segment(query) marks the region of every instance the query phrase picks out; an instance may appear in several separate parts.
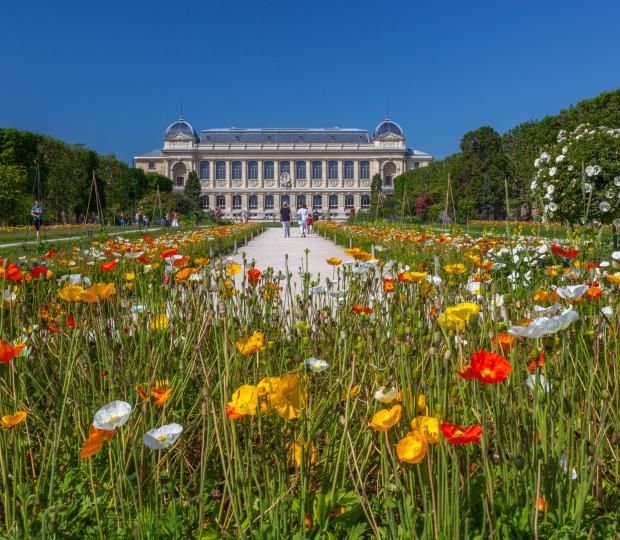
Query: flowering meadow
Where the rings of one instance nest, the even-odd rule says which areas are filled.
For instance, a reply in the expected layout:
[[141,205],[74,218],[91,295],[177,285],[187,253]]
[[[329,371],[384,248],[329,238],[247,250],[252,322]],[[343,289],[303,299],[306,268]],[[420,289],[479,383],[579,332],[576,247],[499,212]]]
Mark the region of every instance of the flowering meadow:
[[[588,238],[562,242],[530,237],[474,237],[417,229],[353,226],[326,222],[317,224],[318,232],[347,246],[347,258],[330,257],[330,275],[311,275],[306,268],[271,269],[235,262],[224,253],[259,229],[256,225],[237,225],[137,240],[115,238],[87,249],[48,253],[39,260],[3,261],[0,280],[3,307],[0,313],[0,523],[8,537],[81,538],[616,538],[619,533],[618,387],[620,254]],[[293,272],[303,282],[299,295],[290,287]]]

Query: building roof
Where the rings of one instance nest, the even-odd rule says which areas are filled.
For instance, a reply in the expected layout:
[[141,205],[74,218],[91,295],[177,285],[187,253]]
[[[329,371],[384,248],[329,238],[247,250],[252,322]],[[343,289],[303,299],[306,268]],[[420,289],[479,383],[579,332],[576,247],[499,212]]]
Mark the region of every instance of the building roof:
[[411,148],[407,148],[405,154],[408,157],[428,157],[430,158],[433,157],[429,154],[419,150]]
[[371,144],[368,132],[362,129],[328,128],[295,128],[287,129],[269,128],[257,129],[225,128],[223,129],[209,129],[201,131],[200,140],[202,144],[308,144]]
[[161,149],[157,149],[147,152],[143,153],[135,157],[143,158],[154,157],[163,157],[164,155]]
[[404,133],[401,127],[397,123],[386,117],[381,123],[377,125],[374,132],[373,137],[380,137],[390,133],[404,138]]
[[168,126],[164,135],[164,140],[169,140],[177,138],[180,136],[184,138],[191,138],[195,140],[198,138],[196,133],[191,125],[181,117],[179,119]]

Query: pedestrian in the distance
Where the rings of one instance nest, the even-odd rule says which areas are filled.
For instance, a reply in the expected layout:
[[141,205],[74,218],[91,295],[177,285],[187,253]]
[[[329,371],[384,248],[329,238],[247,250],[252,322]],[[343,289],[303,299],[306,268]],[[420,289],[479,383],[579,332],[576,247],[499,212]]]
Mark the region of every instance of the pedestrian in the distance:
[[298,209],[297,214],[298,219],[301,231],[301,236],[306,238],[306,233],[308,228],[308,224],[307,222],[309,213],[307,208],[305,204],[302,204],[300,208]]
[[314,223],[318,222],[319,218],[320,218],[319,213],[317,208],[314,208],[312,214],[313,221]]
[[291,213],[290,209],[287,202],[284,202],[280,210],[281,220],[283,227],[284,234],[284,238],[290,238]]
[[43,208],[39,201],[35,200],[32,208],[31,209],[31,215],[33,218],[33,222],[36,232],[37,241],[40,236],[40,228],[42,224],[43,220]]
[[308,234],[311,234],[313,231],[313,225],[314,221],[312,215],[310,214],[308,214],[307,219],[307,228]]
[[171,226],[177,228],[175,227],[179,227],[178,217],[178,213],[177,212],[173,212]]

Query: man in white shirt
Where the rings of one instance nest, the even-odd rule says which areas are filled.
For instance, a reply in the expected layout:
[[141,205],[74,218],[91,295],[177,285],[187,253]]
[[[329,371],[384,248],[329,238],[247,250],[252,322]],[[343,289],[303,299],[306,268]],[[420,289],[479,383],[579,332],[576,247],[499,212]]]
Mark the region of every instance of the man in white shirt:
[[302,204],[300,208],[298,209],[297,214],[298,219],[302,234],[302,237],[306,237],[307,227],[308,210],[305,204]]

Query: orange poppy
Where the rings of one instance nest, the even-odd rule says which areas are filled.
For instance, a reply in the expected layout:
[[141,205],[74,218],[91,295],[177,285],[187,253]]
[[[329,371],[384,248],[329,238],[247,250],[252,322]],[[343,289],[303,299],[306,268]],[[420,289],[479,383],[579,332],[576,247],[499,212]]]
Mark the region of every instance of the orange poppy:
[[80,457],[83,459],[96,455],[102,448],[105,442],[110,442],[114,436],[115,430],[96,429],[92,424],[90,427],[89,434],[80,451]]
[[570,259],[577,257],[579,254],[579,250],[570,249],[566,249],[556,244],[551,244],[551,249],[553,253],[559,256]]
[[172,257],[178,253],[178,248],[170,248],[165,250],[160,253],[160,257],[163,259],[170,257]]
[[502,333],[493,338],[491,342],[493,347],[497,347],[503,351],[503,352],[507,352],[511,350],[514,346],[516,342],[516,338],[510,334]]
[[187,264],[188,264],[189,260],[189,256],[184,256],[182,257],[174,260],[173,265],[173,266],[177,268],[181,268]]
[[465,445],[474,442],[479,443],[481,435],[483,434],[483,430],[481,426],[476,424],[477,425],[466,426],[466,427],[448,423],[440,423],[440,430],[449,442],[456,445]]
[[589,300],[593,300],[602,296],[603,292],[603,290],[598,287],[589,287],[586,292],[585,295]]
[[384,278],[383,283],[383,288],[384,292],[388,293],[392,293],[393,292],[395,287],[395,283],[394,279],[390,278]]
[[351,309],[352,311],[353,312],[359,315],[368,315],[372,313],[372,308],[370,307],[362,306],[364,305],[357,303],[359,304],[354,304]]
[[534,371],[539,368],[544,366],[545,364],[545,358],[544,353],[540,352],[537,357],[531,357],[528,364],[528,370],[530,371]]
[[260,279],[262,273],[261,270],[254,268],[250,268],[247,272],[247,279],[249,284],[253,287],[257,285]]

